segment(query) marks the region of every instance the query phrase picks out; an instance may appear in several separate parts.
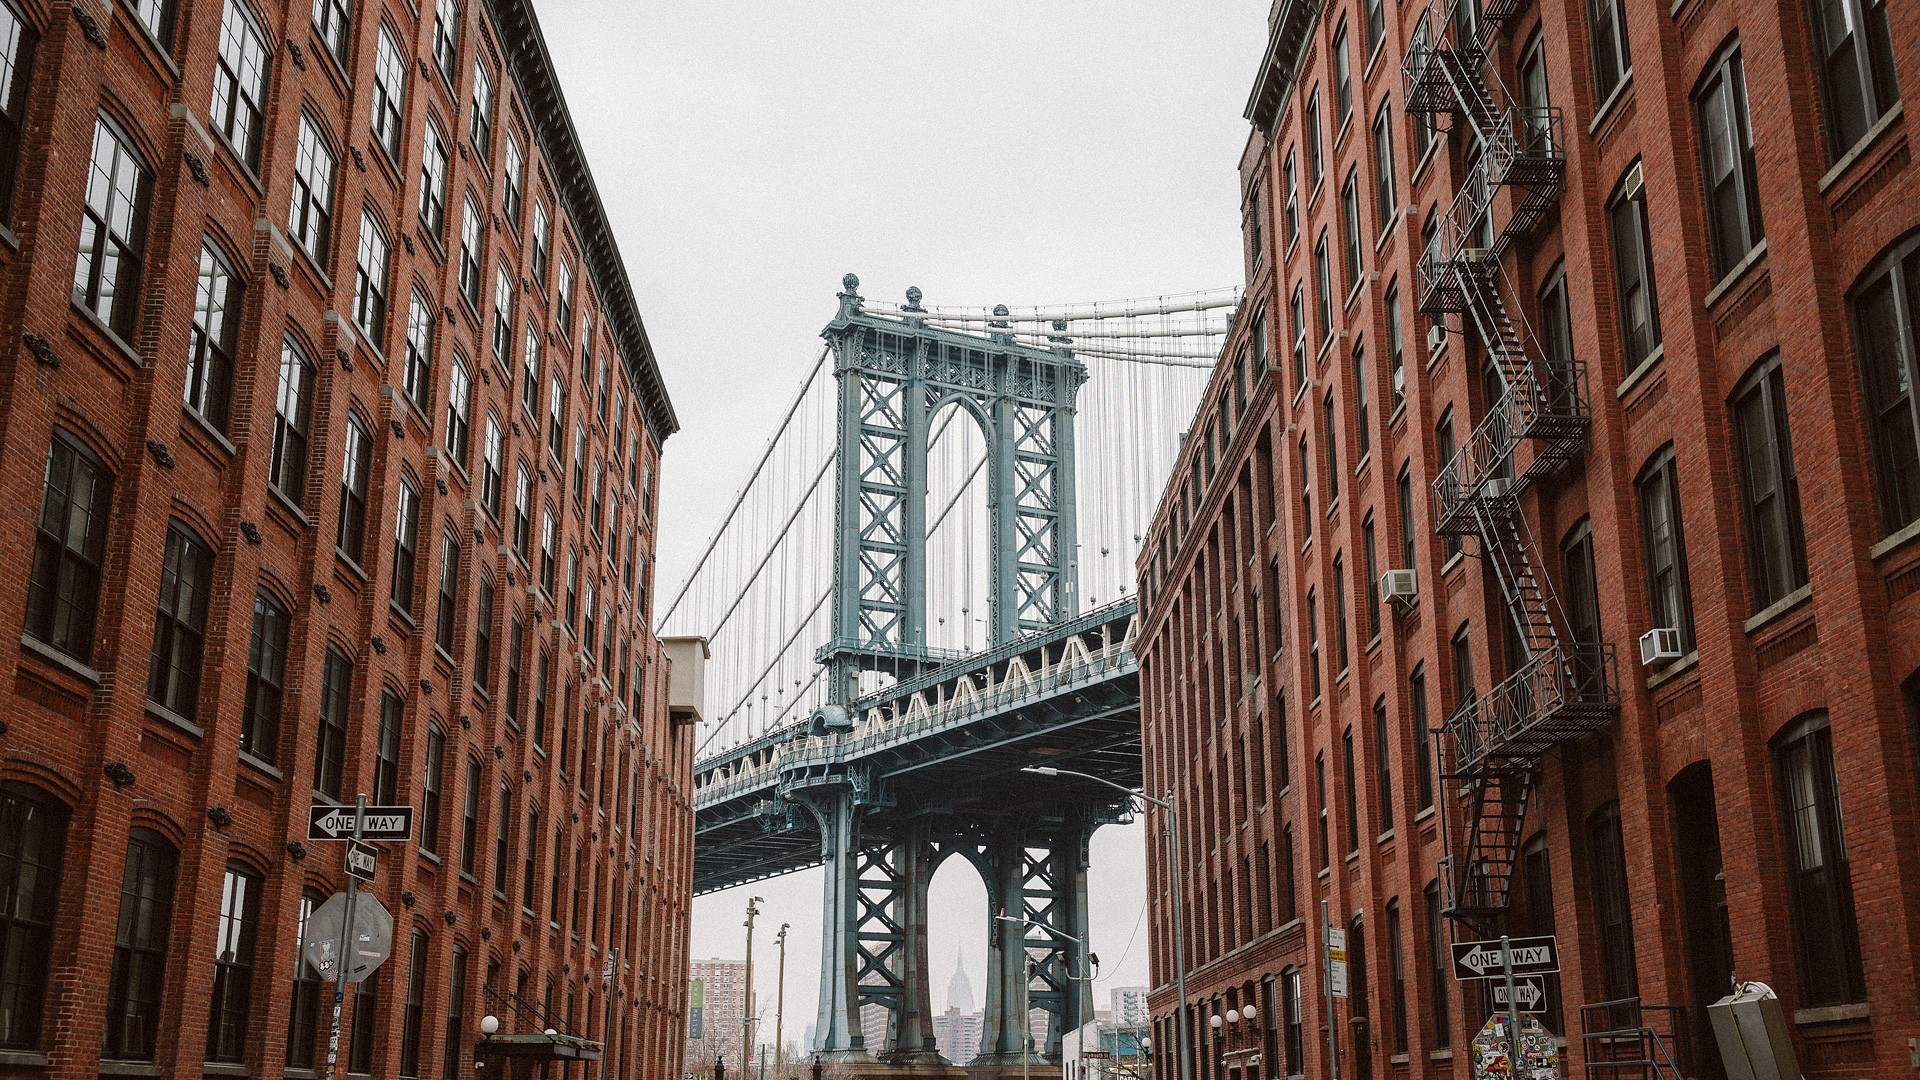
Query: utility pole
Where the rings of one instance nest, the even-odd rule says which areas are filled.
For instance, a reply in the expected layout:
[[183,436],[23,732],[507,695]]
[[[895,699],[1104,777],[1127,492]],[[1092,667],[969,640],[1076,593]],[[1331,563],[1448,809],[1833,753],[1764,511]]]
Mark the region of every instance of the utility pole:
[[785,945],[790,925],[783,922],[777,935],[779,947],[778,980],[776,1012],[776,1029],[775,1068],[776,1080],[783,1080],[784,1066],[783,1020],[784,1000],[784,967]]
[[752,1059],[753,1013],[753,939],[754,921],[759,912],[757,904],[764,899],[756,896],[750,898],[747,906],[745,923],[746,931],[745,994],[743,1009],[743,1051],[741,1059],[744,1069],[750,1069]]

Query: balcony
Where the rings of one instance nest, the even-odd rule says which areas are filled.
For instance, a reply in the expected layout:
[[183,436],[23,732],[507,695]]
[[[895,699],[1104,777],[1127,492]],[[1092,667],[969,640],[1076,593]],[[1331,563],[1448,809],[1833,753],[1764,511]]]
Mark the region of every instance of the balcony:
[[1451,742],[1452,760],[1446,763],[1449,778],[1474,780],[1535,767],[1542,755],[1560,743],[1601,730],[1617,716],[1619,704],[1613,644],[1562,643],[1536,656],[1486,694],[1465,702],[1447,719],[1444,730]]

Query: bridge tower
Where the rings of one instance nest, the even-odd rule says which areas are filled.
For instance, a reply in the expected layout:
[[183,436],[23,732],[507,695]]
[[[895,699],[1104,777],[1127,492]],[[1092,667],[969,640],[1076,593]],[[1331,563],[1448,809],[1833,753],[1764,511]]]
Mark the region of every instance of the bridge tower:
[[[815,654],[828,669],[828,703],[813,716],[812,734],[831,737],[854,728],[863,672],[879,671],[903,682],[952,658],[933,655],[927,643],[927,505],[930,426],[937,413],[955,402],[979,425],[986,445],[990,542],[989,647],[1002,646],[1078,615],[1074,457],[1074,401],[1088,374],[1059,335],[1047,349],[1017,343],[1008,322],[991,321],[979,335],[928,326],[914,288],[900,312],[869,312],[848,273],[834,320],[822,331],[835,359],[839,440],[831,638]],[[885,1075],[895,1066],[916,1076],[940,1076],[927,975],[927,894],[932,875],[943,858],[958,854],[975,864],[988,888],[990,930],[985,1024],[979,1054],[958,1064],[1007,1068],[1058,1061],[1059,1034],[1093,1019],[1087,971],[1087,848],[1093,829],[1120,816],[1111,799],[1054,806],[1037,801],[997,820],[960,822],[957,815],[898,815],[885,780],[852,765],[783,781],[781,795],[817,824],[825,873],[822,979],[814,1053],[865,1075]],[[885,1045],[867,1046],[859,1012],[868,1004],[890,1011]],[[1046,1046],[1031,1047],[1020,1012],[1024,1002],[1053,1016]],[[1017,913],[1033,927],[995,919],[1000,911]]]
[[987,446],[990,535],[989,644],[997,645],[1077,614],[1077,540],[1074,465],[1074,405],[1087,369],[1071,354],[1064,335],[1048,350],[1018,344],[1004,321],[988,325],[986,337],[934,328],[918,317],[920,290],[909,289],[907,307],[895,315],[865,310],[855,274],[845,275],[836,318],[822,331],[833,353],[839,397],[832,638],[815,656],[830,668],[829,701],[843,707],[859,696],[859,672],[876,669],[904,679],[932,659],[927,648],[926,550],[929,430],[936,413],[955,402],[979,424]]

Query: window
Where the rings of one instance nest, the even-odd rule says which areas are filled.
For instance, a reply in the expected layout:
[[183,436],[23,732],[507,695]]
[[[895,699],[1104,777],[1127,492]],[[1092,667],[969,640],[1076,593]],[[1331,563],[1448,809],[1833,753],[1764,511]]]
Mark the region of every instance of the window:
[[437,595],[435,646],[450,655],[454,652],[455,629],[454,624],[457,601],[457,579],[460,550],[457,537],[451,531],[443,533],[442,553]]
[[84,213],[82,218],[73,286],[73,301],[91,312],[123,340],[132,339],[138,312],[152,178],[149,170],[115,122],[101,114],[96,121]]
[[356,564],[363,562],[364,541],[368,479],[371,468],[372,441],[358,417],[350,413],[347,422],[341,484],[341,503],[337,539],[339,551]]
[[1324,176],[1324,166],[1320,112],[1319,90],[1316,85],[1309,98],[1306,108],[1304,123],[1307,141],[1309,174],[1311,187],[1317,190]]
[[1316,820],[1318,847],[1318,861],[1320,870],[1325,871],[1329,868],[1331,849],[1329,831],[1328,805],[1326,781],[1326,756],[1323,752],[1316,755],[1317,812]]
[[1285,189],[1285,238],[1289,248],[1298,233],[1300,208],[1299,201],[1298,178],[1293,148],[1289,147],[1283,169]]
[[1357,453],[1363,464],[1370,455],[1370,429],[1367,366],[1363,341],[1356,341],[1352,353],[1354,377],[1354,397],[1357,416]]
[[[564,452],[565,384],[557,371],[550,376],[547,436],[548,450],[556,462],[564,461]],[[576,499],[580,495],[576,489]]]
[[60,910],[60,886],[69,815],[66,806],[44,792],[16,781],[0,785],[0,888],[9,900],[0,910],[0,1002],[0,1047],[30,1051],[39,1049],[54,921]]
[[1348,669],[1350,661],[1349,650],[1348,603],[1343,553],[1336,553],[1332,564],[1336,636],[1337,674],[1344,676]]
[[347,62],[352,9],[351,0],[314,0],[312,16],[313,28],[339,65],[344,66]]
[[[1583,519],[1571,532],[1562,545],[1563,576],[1565,584],[1565,607],[1569,633],[1575,643],[1594,646],[1601,642],[1600,614],[1592,535],[1589,521]],[[1587,680],[1601,674],[1597,669],[1598,650],[1582,650],[1574,658],[1576,669],[1583,671],[1581,693],[1599,692],[1601,687],[1587,684]]]
[[519,716],[519,697],[521,686],[521,658],[523,646],[523,628],[520,615],[516,612],[510,616],[506,663],[505,708],[507,719],[517,727]]
[[351,689],[352,664],[336,647],[328,645],[323,672],[319,730],[317,734],[314,788],[318,793],[336,801],[340,799],[347,728],[347,714]]
[[467,952],[457,944],[453,947],[447,987],[447,1012],[445,1034],[443,1042],[444,1052],[442,1080],[456,1080],[461,1074],[467,1051],[462,1039],[467,967]]
[[1447,943],[1445,921],[1440,894],[1439,881],[1429,882],[1424,891],[1424,900],[1432,1012],[1434,1020],[1433,1046],[1444,1048],[1451,1047],[1451,1023],[1449,1001],[1449,986],[1454,981],[1450,949]]
[[[1454,464],[1457,452],[1451,407],[1443,413],[1441,422],[1437,425],[1436,442],[1439,462],[1443,470]],[[1450,534],[1443,537],[1443,550],[1448,561],[1463,552],[1463,545],[1461,537],[1455,534]]]
[[456,356],[447,365],[447,452],[463,472],[467,467],[467,410],[472,400],[472,378],[467,373],[467,366]]
[[1362,536],[1365,564],[1368,641],[1378,638],[1381,633],[1379,575],[1373,517],[1370,512],[1362,525]]
[[158,832],[138,826],[131,831],[126,858],[105,1016],[106,1030],[102,1058],[110,1060],[154,1061],[164,985],[164,968],[169,944],[177,858],[176,851]]
[[1307,611],[1309,651],[1309,661],[1312,701],[1317,702],[1321,696],[1321,673],[1319,663],[1319,643],[1316,594],[1310,587],[1307,594]]
[[544,293],[547,288],[547,277],[549,270],[549,254],[551,234],[550,220],[544,203],[536,198],[534,208],[533,247],[531,254],[531,269],[534,282]]
[[550,598],[554,595],[557,569],[557,521],[550,506],[544,509],[540,581],[541,587]]
[[304,962],[304,943],[308,921],[314,909],[325,902],[326,897],[309,888],[303,892],[299,905],[293,957],[294,974],[289,1012],[289,1021],[285,1065],[291,1068],[311,1069],[315,1063],[319,1018],[320,978],[310,965]]
[[573,335],[573,273],[570,263],[563,255],[559,261],[556,290],[555,316],[561,338],[571,340]]
[[1424,162],[1432,150],[1437,136],[1437,126],[1435,118],[1430,112],[1409,112],[1413,129],[1413,157],[1416,164],[1415,173],[1419,171],[1420,163]]
[[1388,947],[1389,979],[1391,996],[1392,1048],[1395,1055],[1408,1053],[1408,1022],[1405,987],[1405,957],[1400,907],[1398,897],[1388,900],[1386,908]]
[[1821,70],[1830,159],[1836,161],[1849,152],[1900,99],[1886,0],[1812,0],[1811,19],[1815,26],[1816,60]]
[[336,160],[318,127],[309,115],[303,112],[301,116],[287,231],[315,264],[324,267],[330,253],[332,194]]
[[536,883],[535,874],[538,838],[540,834],[539,827],[539,814],[537,809],[529,808],[525,836],[522,887],[522,908],[530,914],[536,901]]
[[417,548],[416,542],[419,507],[419,496],[404,477],[400,482],[397,496],[393,554],[394,563],[391,582],[390,601],[403,612],[411,612]]
[[1471,647],[1470,622],[1463,621],[1451,639],[1450,646],[1455,695],[1455,714],[1459,713],[1473,702],[1477,696]]
[[523,357],[522,394],[522,404],[529,417],[537,417],[539,393],[540,351],[540,337],[537,329],[530,320],[525,327]]
[[497,264],[493,324],[493,350],[495,359],[502,369],[510,372],[511,354],[511,328],[514,320],[515,288],[506,264]]
[[381,146],[391,160],[397,163],[401,160],[401,133],[403,122],[406,82],[406,62],[398,44],[387,25],[383,22],[380,27],[370,119],[376,143]]
[[509,856],[509,845],[511,818],[511,794],[509,786],[503,783],[498,790],[496,832],[495,838],[493,891],[504,900],[506,893],[506,885]]
[[1346,244],[1345,289],[1349,294],[1356,289],[1360,281],[1363,269],[1362,231],[1357,190],[1357,165],[1350,168],[1342,190],[1343,221]]
[[1762,361],[1738,386],[1731,406],[1739,455],[1748,539],[1748,559],[1755,611],[1781,600],[1809,581],[1796,471],[1794,466],[1780,359],[1777,353]]
[[1357,784],[1357,749],[1353,729],[1348,727],[1343,736],[1343,758],[1346,804],[1344,822],[1347,853],[1357,852],[1360,844],[1360,831],[1358,811],[1359,792]]
[[1306,319],[1304,293],[1304,284],[1296,284],[1290,305],[1294,334],[1292,350],[1293,356],[1294,393],[1298,393],[1307,383]]
[[437,242],[444,233],[446,211],[449,155],[446,143],[433,123],[429,121],[424,127],[421,189],[419,207],[420,223]]
[[593,463],[589,489],[589,518],[590,528],[593,533],[598,534],[601,528],[604,502],[604,485],[601,462],[597,460]]
[[1737,40],[1715,57],[1694,99],[1702,162],[1714,272],[1716,279],[1729,273],[1764,236],[1740,49]]
[[[483,451],[481,502],[488,515],[497,522],[500,516],[503,478],[504,434],[496,417],[489,411]],[[453,364],[454,378],[463,390],[462,397],[471,384],[463,368],[456,359]],[[462,452],[465,444],[466,411],[463,404],[460,415]],[[450,442],[453,418],[449,416]]]
[[1417,665],[1409,679],[1409,698],[1416,737],[1416,791],[1419,810],[1425,811],[1433,807],[1434,795],[1433,757],[1428,720],[1427,692],[1423,665]]
[[1920,519],[1920,392],[1920,321],[1914,314],[1920,307],[1920,244],[1911,242],[1896,251],[1852,301],[1856,347],[1860,356],[1868,431],[1872,449],[1882,534],[1889,535]]
[[1676,464],[1671,444],[1657,453],[1641,473],[1637,482],[1651,598],[1651,613],[1656,626],[1679,629],[1683,653],[1693,649],[1693,624]]
[[462,297],[473,310],[478,311],[480,300],[481,257],[484,237],[484,223],[480,212],[470,195],[464,198],[458,288]]
[[240,750],[268,764],[278,764],[278,744],[284,695],[289,615],[274,595],[263,588],[257,588],[253,609],[253,622],[249,652],[246,697],[243,709]]
[[355,303],[354,318],[355,324],[376,350],[380,350],[385,321],[387,300],[389,247],[386,235],[368,209],[363,209],[360,238],[356,256]]
[[491,147],[491,132],[493,105],[493,85],[491,77],[483,61],[477,55],[475,59],[469,134],[471,146],[483,166],[489,162]]
[[521,229],[523,171],[523,159],[518,139],[510,124],[506,133],[506,144],[504,156],[504,180],[501,210],[509,225],[517,236]]
[[568,553],[564,605],[564,619],[570,631],[577,627],[577,605],[579,589],[579,559],[577,549],[570,547]]
[[1396,479],[1401,553],[1401,569],[1413,569],[1417,563],[1417,554],[1413,488],[1409,461],[1403,464]]
[[1555,131],[1547,78],[1547,62],[1542,34],[1537,31],[1521,56],[1518,73],[1520,113],[1527,150],[1533,153],[1548,153],[1554,150]]
[[377,970],[357,985],[351,1013],[350,1050],[348,1057],[348,1071],[366,1074],[372,1072],[372,1061],[375,1045],[375,1029],[379,1011],[378,1004],[381,971]]
[[1323,227],[1314,251],[1315,268],[1315,283],[1318,294],[1318,336],[1316,344],[1322,347],[1332,334],[1333,314],[1333,299],[1330,268],[1327,230]]
[[431,356],[436,315],[432,304],[416,288],[410,296],[403,377],[403,389],[409,401],[420,414],[427,416],[430,404]]
[[1576,406],[1580,389],[1580,372],[1574,357],[1571,341],[1570,309],[1565,264],[1560,262],[1548,275],[1548,283],[1539,296],[1541,322],[1539,337],[1542,355],[1546,368],[1547,388],[1550,406],[1557,411],[1570,411]]
[[264,881],[243,863],[229,862],[225,872],[220,914],[216,932],[214,980],[209,1011],[209,1031],[206,1054],[207,1061],[237,1063],[244,1061],[251,1004],[251,983],[260,914],[260,895]]
[[49,451],[29,582],[25,632],[84,663],[91,663],[102,567],[104,562],[113,482],[103,463],[62,428],[55,427]]
[[1603,806],[1591,816],[1587,824],[1587,833],[1591,897],[1597,932],[1603,1000],[1616,1000],[1637,995],[1637,973],[1626,863],[1618,802]]
[[1587,0],[1589,34],[1596,102],[1604,102],[1631,73],[1632,63],[1628,41],[1624,0]]
[[1661,335],[1643,187],[1639,181],[1640,169],[1637,164],[1608,209],[1613,238],[1616,284],[1620,306],[1622,345],[1625,351],[1626,369],[1631,371],[1661,343]]
[[1849,859],[1830,729],[1826,714],[1816,714],[1791,725],[1775,741],[1774,751],[1785,832],[1790,852],[1790,889],[1803,1007],[1866,1001]]
[[223,136],[242,162],[251,170],[258,169],[264,105],[267,94],[270,51],[242,0],[226,0],[222,23],[209,120],[214,130]]
[[584,579],[583,590],[583,602],[584,618],[583,641],[585,654],[590,658],[596,650],[597,627],[596,590],[594,577],[590,574]]
[[544,751],[546,740],[546,731],[548,692],[552,673],[550,657],[546,648],[542,646],[539,653],[535,676],[534,703],[533,746],[537,749]]
[[290,337],[283,340],[268,479],[270,484],[296,505],[303,505],[305,500],[310,417],[313,393],[313,370],[304,355]]
[[1384,696],[1376,700],[1373,710],[1378,801],[1379,832],[1384,833],[1394,828],[1393,791],[1389,742],[1389,723]]
[[167,522],[167,547],[159,568],[159,612],[154,620],[154,652],[146,680],[146,699],[189,720],[200,714],[200,663],[207,633],[207,594],[213,590],[213,552],[178,519]]
[[376,736],[373,787],[373,802],[379,805],[394,805],[399,794],[399,753],[404,714],[404,703],[391,689],[383,688]]
[[455,0],[436,0],[433,40],[433,56],[444,78],[451,87],[457,82],[456,69],[460,29],[460,10]]
[[428,959],[428,935],[416,926],[411,932],[408,975],[405,994],[400,1051],[399,1075],[406,1077],[419,1077],[421,1031],[424,1009],[425,982]]
[[1282,994],[1284,1014],[1284,1036],[1286,1060],[1286,1071],[1289,1076],[1304,1075],[1304,1042],[1301,970],[1289,968],[1282,976]]
[[462,873],[470,878],[475,870],[481,776],[481,766],[477,758],[469,756],[466,761],[459,866]]
[[[1378,224],[1379,232],[1384,234],[1397,222],[1400,216],[1395,179],[1391,134],[1390,102],[1384,102],[1378,112],[1373,127],[1373,143],[1376,191],[1376,212],[1381,216]],[[1381,0],[1369,0],[1376,8]]]
[[524,564],[530,561],[530,520],[532,484],[530,475],[524,463],[516,463],[516,490],[512,542],[515,553]]
[[1323,440],[1327,467],[1326,501],[1329,514],[1333,509],[1333,505],[1339,498],[1341,473],[1337,447],[1338,415],[1333,395],[1330,390],[1323,399]]
[[1335,75],[1337,108],[1336,128],[1344,128],[1352,112],[1351,60],[1346,23],[1343,18],[1336,31],[1332,44]]

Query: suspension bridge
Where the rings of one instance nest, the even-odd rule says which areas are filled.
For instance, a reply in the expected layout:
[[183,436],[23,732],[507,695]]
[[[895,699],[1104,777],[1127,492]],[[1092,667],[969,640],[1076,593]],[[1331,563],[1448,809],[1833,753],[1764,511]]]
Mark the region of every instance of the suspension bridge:
[[[717,707],[703,727],[695,770],[696,894],[824,864],[822,985],[813,1054],[872,1074],[955,1075],[1059,1062],[1060,1035],[1090,1020],[1086,880],[1091,832],[1130,814],[1128,796],[1098,782],[1023,777],[1021,767],[1048,763],[1135,788],[1141,780],[1134,562],[1183,436],[1240,305],[1238,289],[1041,309],[928,307],[914,288],[901,306],[870,303],[847,274],[821,350],[711,541],[661,618],[664,633],[706,636],[714,655],[707,695]],[[940,862],[956,855],[975,865],[988,889],[987,1010],[978,1054],[949,1064],[935,1050],[926,960],[927,888]],[[882,1044],[866,1044],[860,1010],[887,1010]],[[1046,1045],[1031,1045],[1023,1012],[1048,1012]]]

